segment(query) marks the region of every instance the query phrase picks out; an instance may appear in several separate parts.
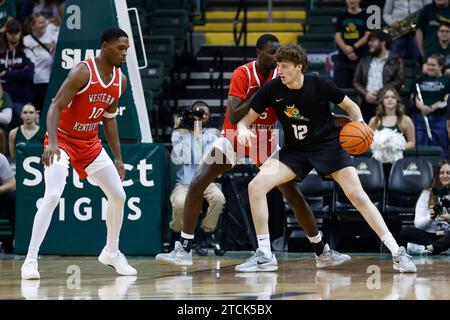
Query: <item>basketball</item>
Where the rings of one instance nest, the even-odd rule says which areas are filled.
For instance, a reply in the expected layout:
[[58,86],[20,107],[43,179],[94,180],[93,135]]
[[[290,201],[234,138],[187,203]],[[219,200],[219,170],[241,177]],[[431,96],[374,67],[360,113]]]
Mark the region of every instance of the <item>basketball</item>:
[[365,123],[361,122],[352,121],[343,126],[342,130],[341,128],[339,139],[341,147],[350,154],[355,155],[359,155],[368,151],[373,141],[373,133],[369,126]]

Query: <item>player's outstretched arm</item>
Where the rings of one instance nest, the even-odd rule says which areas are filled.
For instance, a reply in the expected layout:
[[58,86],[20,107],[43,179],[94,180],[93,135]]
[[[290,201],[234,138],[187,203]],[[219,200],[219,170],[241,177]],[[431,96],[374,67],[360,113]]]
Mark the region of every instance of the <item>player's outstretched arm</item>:
[[239,121],[237,125],[238,131],[238,142],[243,145],[245,146],[252,147],[251,139],[256,137],[256,135],[249,129],[250,125],[254,123],[260,115],[252,109],[250,109],[248,113],[244,116],[244,118]]
[[56,154],[59,160],[60,154],[59,147],[57,143],[57,128],[60,118],[60,111],[69,104],[76,95],[78,91],[88,84],[90,76],[89,68],[84,63],[80,63],[72,69],[58,91],[49,108],[47,115],[47,120],[48,144],[42,155],[42,160],[45,166],[49,166],[53,161],[53,156]]
[[[103,127],[105,136],[108,143],[114,156],[114,162],[120,177],[122,181],[125,176],[125,170],[121,154],[120,139],[119,140],[118,128],[116,119],[116,115],[118,106],[118,99],[107,109],[103,117]],[[122,94],[125,92],[127,84],[127,80],[125,76],[122,75]]]

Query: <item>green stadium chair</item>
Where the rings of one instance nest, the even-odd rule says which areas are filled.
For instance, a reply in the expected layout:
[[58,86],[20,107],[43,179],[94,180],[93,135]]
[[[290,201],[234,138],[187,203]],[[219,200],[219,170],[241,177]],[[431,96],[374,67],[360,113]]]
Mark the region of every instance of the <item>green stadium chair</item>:
[[336,47],[334,39],[334,35],[325,35],[327,34],[315,35],[306,34],[299,37],[299,42],[302,47],[306,50],[316,49],[325,50],[334,50],[337,48]]
[[153,59],[162,61],[164,64],[164,75],[169,76],[174,64],[174,48],[175,40],[173,36],[144,36],[144,44],[148,61]]
[[333,25],[312,25],[308,26],[307,34],[318,35],[322,34],[330,35],[334,35],[335,33],[335,26]]
[[164,80],[164,63],[159,60],[152,60],[147,61],[148,65],[147,68],[140,70],[141,79],[144,90],[148,90],[152,91],[156,95],[161,92]]
[[190,28],[190,25],[187,10],[177,10],[173,9],[171,10],[156,10],[152,12],[150,20],[150,27],[152,35],[165,36],[173,36],[175,40],[175,52],[179,55],[185,51],[185,47],[188,33]]
[[326,67],[325,63],[308,63],[308,67],[307,71],[310,72],[316,72],[323,75],[326,71]]
[[311,26],[313,25],[324,26],[330,25],[335,26],[336,20],[337,18],[334,16],[309,16],[307,19],[307,24]]

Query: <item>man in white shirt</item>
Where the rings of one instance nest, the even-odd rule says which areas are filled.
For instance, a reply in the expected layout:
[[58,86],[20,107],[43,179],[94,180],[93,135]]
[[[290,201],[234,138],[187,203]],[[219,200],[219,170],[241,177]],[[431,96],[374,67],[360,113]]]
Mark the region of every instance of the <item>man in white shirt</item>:
[[378,93],[385,87],[393,87],[399,91],[404,81],[404,67],[402,59],[389,50],[390,46],[390,39],[387,34],[380,30],[376,30],[371,32],[368,43],[369,47],[369,55],[364,57],[358,64],[353,80],[353,85],[360,98],[360,105],[364,120],[367,122],[375,115],[375,109],[378,103]]

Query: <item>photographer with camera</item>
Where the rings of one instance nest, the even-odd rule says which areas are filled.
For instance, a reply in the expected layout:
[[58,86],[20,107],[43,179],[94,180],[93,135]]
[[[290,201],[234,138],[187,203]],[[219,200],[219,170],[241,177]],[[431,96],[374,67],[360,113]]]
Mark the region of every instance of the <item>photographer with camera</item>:
[[[171,244],[169,250],[173,250],[175,240],[179,239],[181,231],[183,227],[183,213],[186,196],[194,175],[201,160],[204,154],[217,139],[220,135],[219,129],[213,128],[202,128],[202,125],[206,125],[209,119],[210,114],[208,105],[202,101],[197,101],[190,107],[184,110],[179,117],[175,120],[174,129],[171,139],[173,146],[172,157],[172,162],[177,166],[175,182],[175,186],[170,197],[172,208],[172,220],[169,225],[172,231]],[[207,212],[200,227],[199,233],[196,237],[197,241],[197,245],[196,252],[202,256],[206,256],[208,252],[208,241],[216,227],[221,212],[225,203],[225,198],[219,186],[215,183],[211,183],[202,194],[209,204]]]
[[437,255],[450,248],[450,163],[447,159],[438,164],[435,170],[434,176],[429,187],[422,192],[417,202],[416,206],[414,223],[416,227],[402,230],[400,236],[400,241],[407,245],[407,252],[412,255],[423,255],[430,254]]

